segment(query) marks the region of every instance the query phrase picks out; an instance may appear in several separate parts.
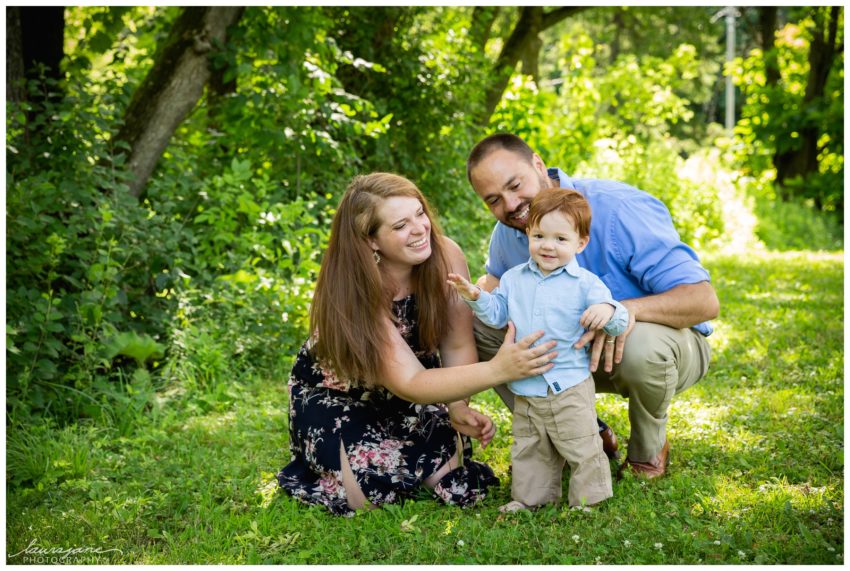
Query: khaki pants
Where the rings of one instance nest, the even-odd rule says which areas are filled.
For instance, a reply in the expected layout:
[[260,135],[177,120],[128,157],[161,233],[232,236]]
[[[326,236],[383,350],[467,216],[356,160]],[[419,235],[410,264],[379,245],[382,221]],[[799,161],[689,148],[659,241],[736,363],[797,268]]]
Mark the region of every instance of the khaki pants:
[[[705,337],[691,329],[676,329],[653,323],[637,322],[626,340],[622,362],[614,367],[611,373],[604,372],[602,362],[593,376],[597,392],[619,394],[629,399],[629,416],[631,427],[628,449],[628,458],[634,461],[648,461],[655,458],[662,448],[666,438],[667,411],[673,395],[681,392],[699,381],[707,373],[711,351]],[[480,360],[485,361],[493,357],[503,342],[506,329],[493,329],[476,318],[474,324],[476,343]],[[494,388],[510,410],[514,410],[514,396],[505,385]]]
[[515,396],[515,407],[513,413],[512,478],[512,498],[530,506],[557,502],[561,497],[561,481],[565,460],[571,467],[568,497],[569,506],[597,504],[613,495],[610,469],[597,428],[593,379],[589,376],[585,381],[556,395],[550,393],[547,397],[531,397]]

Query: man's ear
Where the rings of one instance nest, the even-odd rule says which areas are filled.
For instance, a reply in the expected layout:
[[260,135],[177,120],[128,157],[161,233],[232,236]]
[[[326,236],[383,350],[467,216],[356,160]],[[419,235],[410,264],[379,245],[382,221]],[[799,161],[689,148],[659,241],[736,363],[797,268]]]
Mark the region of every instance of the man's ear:
[[548,176],[547,168],[546,168],[545,164],[540,156],[535,152],[532,157],[532,165],[538,172],[544,176]]
[[590,240],[590,236],[588,234],[588,236],[580,238],[579,243],[579,247],[578,247],[576,252],[577,254],[582,252],[587,246],[588,245]]

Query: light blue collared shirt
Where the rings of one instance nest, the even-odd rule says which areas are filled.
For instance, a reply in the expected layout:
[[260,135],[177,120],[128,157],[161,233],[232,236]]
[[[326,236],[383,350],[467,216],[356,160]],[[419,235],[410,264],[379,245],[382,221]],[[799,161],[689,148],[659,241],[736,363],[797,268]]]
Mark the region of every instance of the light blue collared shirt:
[[532,258],[526,262],[503,273],[499,286],[490,294],[482,290],[478,300],[467,302],[481,321],[493,327],[503,328],[509,320],[516,325],[516,340],[541,329],[547,333],[537,344],[553,339],[558,342],[554,350],[559,353],[553,361],[554,367],[544,374],[513,381],[508,386],[513,393],[522,396],[545,397],[549,388],[556,394],[582,382],[590,375],[588,354],[585,349],[575,349],[573,345],[585,331],[578,321],[589,305],[607,302],[615,307],[615,313],[603,329],[611,336],[620,335],[628,326],[628,313],[625,307],[613,299],[610,291],[596,275],[581,267],[575,259],[544,276]]
[[[558,179],[561,187],[575,189],[582,193],[590,204],[592,213],[589,244],[576,258],[580,266],[597,275],[610,290],[615,299],[622,300],[662,293],[678,285],[710,281],[709,273],[702,266],[696,253],[681,240],[673,225],[668,209],[662,202],[645,192],[621,182],[597,179],[572,179],[558,168],[549,169],[549,178]],[[526,261],[529,255],[527,234],[497,222],[490,239],[489,255],[486,265],[487,273],[499,278],[510,268]],[[709,321],[692,327],[707,337],[714,330]]]

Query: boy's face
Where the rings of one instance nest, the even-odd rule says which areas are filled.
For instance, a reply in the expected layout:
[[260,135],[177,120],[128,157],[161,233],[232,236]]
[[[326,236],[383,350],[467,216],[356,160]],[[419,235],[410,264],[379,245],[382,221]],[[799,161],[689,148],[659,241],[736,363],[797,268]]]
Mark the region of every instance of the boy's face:
[[579,236],[572,218],[558,211],[554,211],[543,216],[535,226],[530,227],[527,231],[529,239],[529,249],[530,255],[545,276],[553,271],[571,262],[587,245],[589,238]]
[[471,182],[476,193],[484,200],[492,214],[504,224],[525,232],[530,203],[540,190],[550,187],[552,184],[546,173],[546,168],[539,156],[534,155],[531,164],[521,156],[505,149],[498,149],[486,156],[471,172]]

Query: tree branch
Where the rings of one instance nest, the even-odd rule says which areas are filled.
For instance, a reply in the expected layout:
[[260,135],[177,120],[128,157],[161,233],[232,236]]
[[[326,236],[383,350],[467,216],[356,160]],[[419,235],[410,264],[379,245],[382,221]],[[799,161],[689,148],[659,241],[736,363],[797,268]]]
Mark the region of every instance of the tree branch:
[[542,23],[541,31],[547,29],[564,20],[577,14],[582,11],[586,10],[590,6],[580,6],[576,7],[560,7],[548,13],[544,13]]
[[177,18],[150,71],[135,92],[124,115],[124,125],[115,138],[128,144],[130,149],[127,165],[133,175],[129,192],[134,196],[139,197],[173,133],[198,102],[210,77],[209,52],[217,42],[225,42],[227,28],[241,16],[243,10],[238,7],[187,7]]

